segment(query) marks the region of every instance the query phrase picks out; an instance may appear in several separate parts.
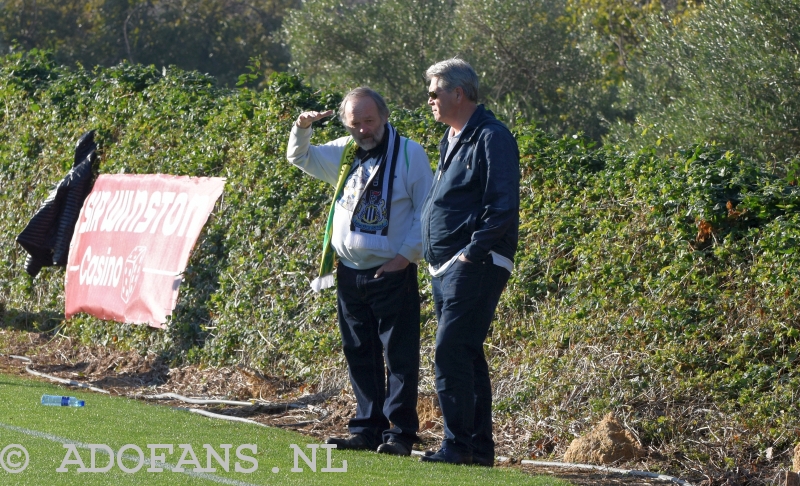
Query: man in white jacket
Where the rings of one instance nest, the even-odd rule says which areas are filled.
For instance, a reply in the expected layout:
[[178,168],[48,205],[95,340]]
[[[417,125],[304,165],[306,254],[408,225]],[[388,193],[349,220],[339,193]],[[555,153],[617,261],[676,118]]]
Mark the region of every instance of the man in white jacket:
[[432,183],[432,171],[425,151],[419,144],[399,135],[388,122],[389,110],[383,98],[373,90],[362,86],[348,93],[339,107],[339,117],[351,135],[317,146],[310,144],[313,122],[332,115],[334,111],[301,113],[292,127],[287,150],[287,159],[303,171],[334,186],[334,198],[325,232],[322,269],[311,287],[318,291],[332,285],[332,249],[340,259],[336,272],[338,320],[351,383],[357,400],[356,416],[349,421],[349,438],[330,437],[327,442],[343,449],[362,449],[397,455],[410,455],[412,444],[418,440],[419,420],[416,412],[420,345],[420,303],[417,279],[417,262],[422,258],[420,210]]

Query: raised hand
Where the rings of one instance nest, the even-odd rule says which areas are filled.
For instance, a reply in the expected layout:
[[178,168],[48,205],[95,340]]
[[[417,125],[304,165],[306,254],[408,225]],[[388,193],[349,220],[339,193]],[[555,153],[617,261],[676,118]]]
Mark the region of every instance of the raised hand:
[[333,114],[333,110],[329,110],[322,112],[313,111],[305,112],[301,113],[295,123],[300,128],[306,128],[310,127],[313,122],[329,116]]

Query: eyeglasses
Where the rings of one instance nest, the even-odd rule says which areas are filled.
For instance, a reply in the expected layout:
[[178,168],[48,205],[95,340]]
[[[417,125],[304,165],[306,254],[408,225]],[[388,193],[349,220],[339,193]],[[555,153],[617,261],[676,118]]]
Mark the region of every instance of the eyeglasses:
[[428,94],[430,99],[435,100],[438,98],[438,94],[434,91],[429,91]]

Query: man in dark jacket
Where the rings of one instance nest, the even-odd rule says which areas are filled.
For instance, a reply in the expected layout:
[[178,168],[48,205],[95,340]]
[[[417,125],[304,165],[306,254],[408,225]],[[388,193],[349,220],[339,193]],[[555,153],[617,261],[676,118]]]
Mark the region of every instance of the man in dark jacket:
[[423,257],[429,262],[435,311],[438,321],[435,355],[436,386],[444,421],[444,437],[440,451],[423,457],[422,461],[491,466],[495,463],[491,413],[492,401],[489,371],[483,348],[500,296],[510,276],[518,240],[519,216],[519,153],[517,143],[509,130],[481,105],[477,105],[478,77],[470,65],[462,60],[455,58],[432,65],[425,74],[429,82],[429,101],[435,120],[450,125],[440,144],[440,158],[432,187],[422,208]]

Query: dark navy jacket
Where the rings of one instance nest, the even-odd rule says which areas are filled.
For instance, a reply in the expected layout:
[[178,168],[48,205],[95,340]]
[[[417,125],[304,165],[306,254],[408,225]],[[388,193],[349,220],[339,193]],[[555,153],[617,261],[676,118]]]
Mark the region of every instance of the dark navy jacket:
[[422,208],[423,256],[434,268],[446,262],[465,247],[465,257],[473,262],[485,261],[493,251],[512,260],[517,249],[519,226],[519,151],[516,141],[506,126],[496,119],[492,112],[479,105],[464,128],[456,144],[446,161],[445,156],[448,148],[447,131],[440,143],[440,159],[434,178],[434,183]]

